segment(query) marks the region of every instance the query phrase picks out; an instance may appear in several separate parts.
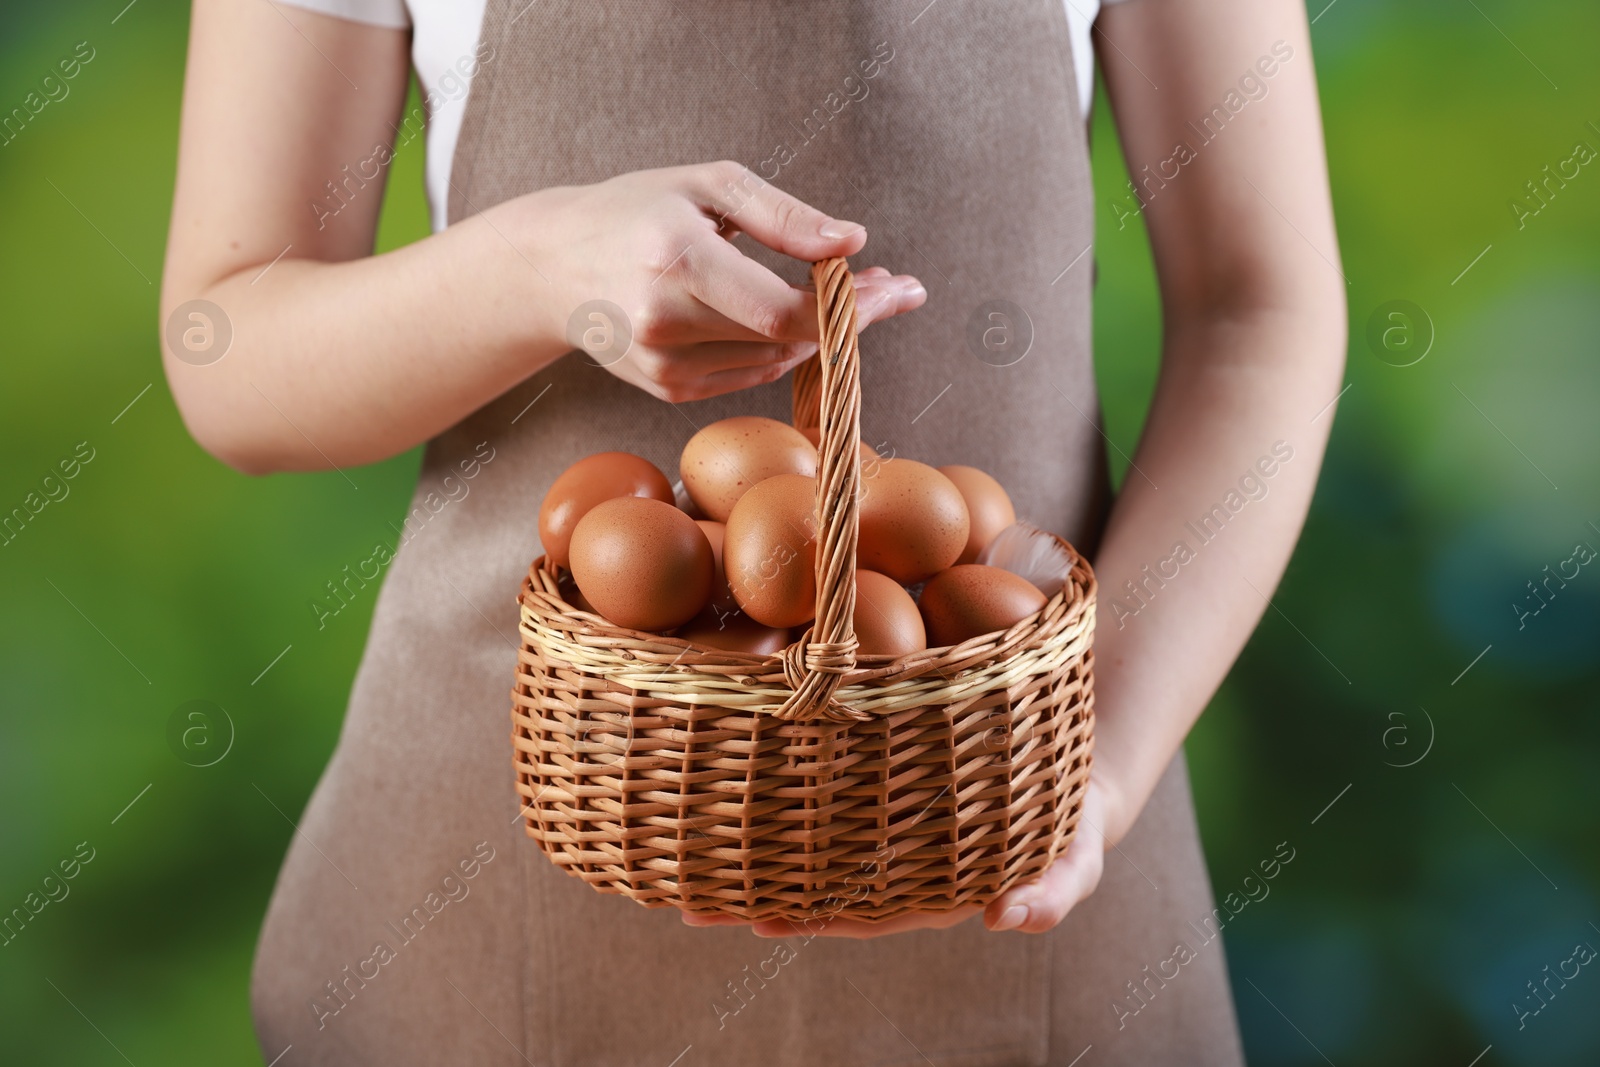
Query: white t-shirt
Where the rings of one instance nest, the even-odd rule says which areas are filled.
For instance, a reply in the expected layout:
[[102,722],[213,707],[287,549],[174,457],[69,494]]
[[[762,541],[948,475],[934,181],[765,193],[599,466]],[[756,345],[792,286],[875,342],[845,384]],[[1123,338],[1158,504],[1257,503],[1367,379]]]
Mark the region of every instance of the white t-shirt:
[[[280,0],[290,5],[367,24],[393,28],[413,28],[412,59],[425,97],[436,92],[439,104],[428,118],[426,149],[426,182],[433,228],[440,231],[446,225],[450,169],[462,124],[470,75],[477,70],[477,48],[487,0]],[[1081,107],[1086,116],[1093,93],[1094,56],[1090,40],[1091,26],[1101,7],[1118,0],[1064,0]]]

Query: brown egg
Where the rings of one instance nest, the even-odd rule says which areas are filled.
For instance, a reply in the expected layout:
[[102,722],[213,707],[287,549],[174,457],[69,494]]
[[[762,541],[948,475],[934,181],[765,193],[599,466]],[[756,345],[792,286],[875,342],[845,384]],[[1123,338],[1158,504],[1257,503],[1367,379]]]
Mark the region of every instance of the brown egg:
[[857,569],[856,574],[856,602],[853,617],[854,630],[860,645],[858,654],[864,656],[901,656],[927,648],[925,627],[917,606],[905,588],[891,578],[877,572]]
[[950,568],[928,581],[921,594],[920,609],[926,624],[929,647],[941,647],[958,644],[973,637],[1007,629],[1043,608],[1046,602],[1045,595],[1025,579],[999,568],[975,564],[962,564]]
[[970,523],[967,545],[956,562],[965,564],[976,562],[979,555],[1000,532],[1016,521],[1014,507],[1003,487],[987,473],[969,466],[953,465],[936,468],[955,484],[967,506]]
[[721,650],[770,655],[782,650],[789,642],[788,630],[764,626],[742,612],[735,610],[720,614],[714,609],[707,609],[673,634],[677,638]]
[[727,582],[724,563],[725,524],[711,520],[697,519],[696,523],[705,534],[713,552],[714,562],[714,573],[711,606],[725,612],[735,610],[737,606]]
[[924,580],[955,563],[967,544],[970,526],[965,501],[955,484],[934,468],[912,460],[895,458],[880,463],[870,476],[863,472],[860,506],[858,566],[885,574],[906,586]]
[[680,463],[681,479],[691,499],[710,519],[726,523],[739,498],[755,485],[771,477],[783,474],[815,476],[817,469],[816,449],[797,429],[775,420],[757,416],[739,416],[712,423],[693,435],[684,448]]
[[674,499],[672,486],[655,466],[638,456],[621,452],[606,452],[589,456],[572,465],[555,480],[541,504],[538,521],[538,535],[547,555],[560,566],[569,567],[571,532],[590,509],[604,500],[626,496],[647,498],[672,503]]
[[571,539],[571,569],[577,585],[602,616],[618,626],[660,632],[683,624],[705,608],[712,594],[714,559],[710,544],[694,520],[664,501],[628,496],[599,502],[580,519]]
[[816,590],[815,578],[816,526],[814,515],[816,478],[786,473],[763,481],[743,495],[735,506],[726,526],[724,553],[726,573],[734,598],[745,613],[764,625],[783,628],[805,623],[814,618]]
[[[863,467],[881,458],[878,452],[871,446],[864,441],[859,441],[859,450]],[[821,432],[819,427],[809,427],[798,430],[816,448],[820,448],[820,436]]]

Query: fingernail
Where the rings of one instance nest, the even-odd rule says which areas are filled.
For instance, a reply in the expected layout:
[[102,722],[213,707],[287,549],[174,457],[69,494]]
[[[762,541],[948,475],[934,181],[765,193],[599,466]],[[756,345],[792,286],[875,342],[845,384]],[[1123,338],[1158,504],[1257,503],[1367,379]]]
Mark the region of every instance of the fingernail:
[[1015,929],[1021,926],[1027,921],[1029,912],[1027,906],[1013,905],[1005,910],[999,920],[992,929],[997,932]]
[[841,239],[851,237],[865,230],[860,224],[843,220],[830,219],[821,226],[819,232],[822,237],[833,239]]
[[913,298],[926,298],[927,292],[921,281],[913,280],[904,287],[906,295]]

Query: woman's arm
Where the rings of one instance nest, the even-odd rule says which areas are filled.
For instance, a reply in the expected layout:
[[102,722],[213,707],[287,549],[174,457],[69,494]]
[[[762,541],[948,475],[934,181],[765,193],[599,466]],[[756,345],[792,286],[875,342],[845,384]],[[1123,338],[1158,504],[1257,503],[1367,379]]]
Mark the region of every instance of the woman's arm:
[[[195,366],[163,345],[165,370],[184,419],[197,440],[224,461],[250,473],[359,464],[390,456],[433,436],[568,352],[566,318],[581,302],[602,297],[622,306],[632,321],[634,346],[610,372],[666,400],[691,400],[774,380],[815,350],[815,299],[739,253],[729,241],[736,231],[803,261],[859,252],[867,237],[860,226],[830,219],[728,162],[641,172],[592,186],[543,190],[502,204],[422,241],[380,256],[371,255],[386,174],[344,184],[390,152],[407,80],[409,35],[269,3],[196,0],[193,13],[175,200],[162,294],[162,322],[187,301],[204,298],[221,308],[232,327],[232,346],[218,362]],[[872,269],[859,275],[863,324],[919,306],[924,296],[916,279]],[[341,211],[328,213],[329,183],[344,190]],[[726,193],[736,183],[744,191],[730,204]]]
[[[1131,0],[1104,8],[1098,23],[1106,81],[1130,173],[1144,202],[1164,313],[1163,354],[1153,405],[1095,562],[1100,591],[1096,637],[1096,750],[1092,777],[1100,795],[1084,847],[1034,885],[1017,888],[988,909],[990,927],[1043,931],[1054,924],[1098,882],[1101,848],[1122,839],[1259,620],[1288,560],[1308,509],[1333,417],[1330,405],[1340,390],[1346,344],[1345,290],[1334,228],[1308,28],[1299,0],[1239,0],[1206,6],[1166,0]],[[1101,243],[1129,238],[1105,227]]]
[[[1241,0],[1205,5],[1169,0],[1131,0],[1104,8],[1098,20],[1105,76],[1126,158],[1136,183],[1156,175],[1141,191],[1161,290],[1165,337],[1158,385],[1145,428],[1095,561],[1100,593],[1097,611],[1095,756],[1083,820],[1068,852],[1036,882],[1013,889],[987,907],[984,921],[994,930],[1048,931],[1099,883],[1106,848],[1121,841],[1255,626],[1291,554],[1309,504],[1333,415],[1326,409],[1339,391],[1346,341],[1345,284],[1340,272],[1305,15],[1299,0]],[[861,938],[964,922],[976,908],[910,916],[877,925],[836,918],[799,932]],[[1222,532],[1202,544],[1194,529],[1231,491],[1248,504],[1209,521]],[[797,929],[776,921],[755,925],[762,936],[786,936]],[[1133,239],[1103,225],[1099,242]],[[1209,114],[1215,134],[1208,142],[1201,123]],[[1126,583],[1146,584],[1136,599]]]

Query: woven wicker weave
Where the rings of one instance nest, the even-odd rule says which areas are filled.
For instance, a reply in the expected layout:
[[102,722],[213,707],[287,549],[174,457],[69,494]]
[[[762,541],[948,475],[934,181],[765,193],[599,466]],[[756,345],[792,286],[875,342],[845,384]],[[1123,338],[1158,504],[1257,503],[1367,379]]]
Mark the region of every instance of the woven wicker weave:
[[1005,631],[892,660],[857,657],[852,624],[859,478],[859,358],[854,288],[844,259],[814,265],[822,339],[819,356],[795,373],[795,424],[822,427],[818,484],[817,619],[800,640],[775,657],[727,652],[615,626],[562,600],[558,570],[544,558],[534,562],[519,594],[521,643],[512,712],[517,783],[528,833],[555,864],[604,892],[621,893],[643,904],[758,919],[842,915],[875,922],[912,910],[938,911],[987,902],[1012,885],[1036,877],[1067,844],[1081,810],[1092,745],[1092,652],[1095,582],[1078,554],[1071,577],[1040,613]]

